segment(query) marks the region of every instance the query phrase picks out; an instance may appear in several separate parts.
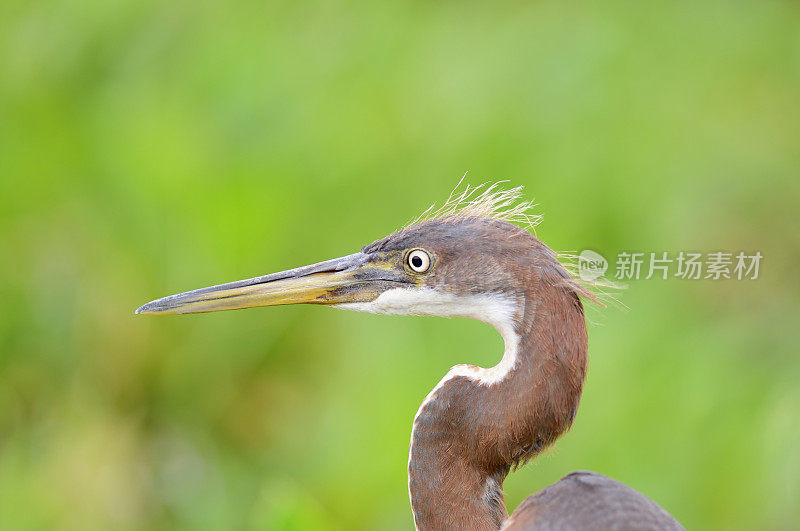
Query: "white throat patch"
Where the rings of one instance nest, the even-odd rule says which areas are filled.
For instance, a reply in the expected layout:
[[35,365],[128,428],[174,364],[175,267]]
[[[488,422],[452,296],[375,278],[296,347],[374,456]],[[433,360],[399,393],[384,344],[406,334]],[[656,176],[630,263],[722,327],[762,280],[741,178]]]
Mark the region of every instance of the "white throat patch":
[[478,320],[491,325],[500,333],[504,340],[505,346],[503,358],[496,366],[487,369],[466,365],[455,365],[432,392],[430,396],[447,380],[456,376],[465,376],[484,385],[491,385],[502,380],[516,366],[519,338],[515,331],[514,321],[519,309],[513,298],[501,295],[471,295],[463,296],[441,293],[429,288],[395,288],[382,293],[376,300],[368,303],[348,303],[336,305],[337,308],[378,314],[397,315],[424,315],[444,317],[463,317]]

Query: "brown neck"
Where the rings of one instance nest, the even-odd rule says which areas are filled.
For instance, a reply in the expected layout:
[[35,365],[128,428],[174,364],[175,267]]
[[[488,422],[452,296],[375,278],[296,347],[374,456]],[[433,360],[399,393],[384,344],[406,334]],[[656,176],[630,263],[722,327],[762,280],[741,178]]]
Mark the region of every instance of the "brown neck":
[[514,367],[501,379],[488,384],[479,380],[482,369],[473,368],[474,377],[462,366],[452,371],[434,390],[420,409],[414,422],[409,461],[409,490],[417,529],[498,529],[507,515],[502,490],[502,483],[511,467],[534,456],[558,438],[571,424],[577,409],[586,369],[587,337],[582,303],[569,287],[550,286],[527,295],[515,326],[518,342]]

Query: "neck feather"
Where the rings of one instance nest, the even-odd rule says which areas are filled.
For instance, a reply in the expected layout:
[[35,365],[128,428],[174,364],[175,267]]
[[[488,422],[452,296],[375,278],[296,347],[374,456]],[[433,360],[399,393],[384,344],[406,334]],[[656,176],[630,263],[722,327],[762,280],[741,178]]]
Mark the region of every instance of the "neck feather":
[[520,299],[512,318],[490,322],[504,337],[505,349],[502,361],[495,367],[488,369],[467,365],[454,366],[424,400],[414,420],[409,454],[409,489],[416,526],[420,529],[498,529],[507,516],[501,484],[512,467],[531,458],[557,439],[570,425],[576,412],[586,369],[587,337],[582,305],[573,291],[566,287],[550,287],[546,293],[531,294]]

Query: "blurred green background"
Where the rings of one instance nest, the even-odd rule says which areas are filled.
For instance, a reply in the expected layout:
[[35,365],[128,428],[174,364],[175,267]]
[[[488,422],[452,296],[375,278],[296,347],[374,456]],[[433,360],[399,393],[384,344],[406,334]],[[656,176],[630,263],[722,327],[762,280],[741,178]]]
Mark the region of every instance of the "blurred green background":
[[621,295],[629,309],[591,310],[589,376],[575,426],[554,448],[511,475],[506,484],[508,507],[574,469],[590,469],[613,476],[653,498],[691,529],[791,529],[800,522],[800,360],[797,346],[800,244],[800,5],[787,1],[607,3],[347,2],[3,1],[0,13],[0,529],[411,529],[405,470],[411,422],[419,403],[452,364],[494,365],[503,347],[495,331],[475,321],[371,316],[314,307],[287,307],[172,318],[133,317],[134,307],[159,296],[340,256],[388,233],[448,194],[465,170],[471,183],[508,179],[540,204],[539,238],[560,251],[591,248],[611,257],[620,251],[760,251],[764,256],[758,281],[640,280]]

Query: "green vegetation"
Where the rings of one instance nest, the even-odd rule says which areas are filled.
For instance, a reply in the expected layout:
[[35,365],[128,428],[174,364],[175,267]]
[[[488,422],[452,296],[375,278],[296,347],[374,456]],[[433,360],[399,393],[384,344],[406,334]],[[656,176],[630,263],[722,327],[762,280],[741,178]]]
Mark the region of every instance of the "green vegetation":
[[506,484],[509,507],[573,469],[590,469],[613,476],[654,498],[691,529],[787,529],[800,522],[800,359],[798,352],[800,231],[800,7],[783,1],[612,3],[304,2],[5,1],[0,12],[0,529],[325,529],[410,529],[405,470],[411,419],[428,391],[453,363],[495,364],[503,347],[497,333],[472,321],[370,316],[315,307],[285,307],[180,317],[133,317],[136,306],[162,295],[340,256],[391,231],[446,195],[466,170],[471,183],[504,179],[524,186],[545,217],[537,235],[558,250],[593,249],[611,258],[621,251],[759,251],[765,256],[758,281],[639,280],[621,296],[628,309],[591,310],[589,378],[574,428],[552,450],[511,475]]

